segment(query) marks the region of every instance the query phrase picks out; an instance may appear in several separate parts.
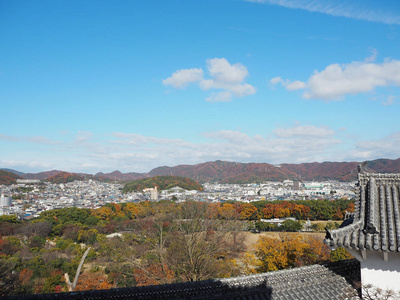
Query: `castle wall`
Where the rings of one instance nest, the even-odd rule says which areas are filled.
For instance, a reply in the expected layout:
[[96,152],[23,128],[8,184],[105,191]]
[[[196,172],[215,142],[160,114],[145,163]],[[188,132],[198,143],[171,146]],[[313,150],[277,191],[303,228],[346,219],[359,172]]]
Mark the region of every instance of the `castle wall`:
[[363,286],[370,284],[383,290],[391,290],[395,291],[400,292],[400,253],[396,252],[396,253],[389,252],[387,255],[387,261],[385,261],[383,252],[373,251],[367,251],[367,258],[361,261],[361,278]]

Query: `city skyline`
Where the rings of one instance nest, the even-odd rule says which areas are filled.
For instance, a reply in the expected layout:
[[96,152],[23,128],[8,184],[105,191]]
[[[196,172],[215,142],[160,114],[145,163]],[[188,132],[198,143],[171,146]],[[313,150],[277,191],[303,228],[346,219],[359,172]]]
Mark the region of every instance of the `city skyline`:
[[2,125],[0,129],[0,168],[9,168],[24,172],[36,172],[54,169],[75,172],[93,173],[119,170],[123,172],[147,172],[156,167],[199,163],[218,160],[242,162],[263,162],[272,164],[335,161],[361,161],[382,158],[395,159],[400,157],[400,131],[398,119],[400,107],[400,5],[395,1],[294,1],[260,0],[178,1],[74,1],[0,2],[0,92]]

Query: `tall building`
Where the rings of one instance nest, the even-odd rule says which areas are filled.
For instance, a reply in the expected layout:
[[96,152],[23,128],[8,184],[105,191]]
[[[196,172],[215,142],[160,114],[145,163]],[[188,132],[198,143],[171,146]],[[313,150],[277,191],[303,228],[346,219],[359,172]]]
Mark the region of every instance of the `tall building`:
[[156,186],[150,191],[151,195],[150,196],[151,200],[156,201],[158,200],[158,193],[157,186]]
[[293,190],[300,190],[300,182],[296,180],[297,181],[293,181]]
[[12,202],[12,198],[10,197],[5,197],[3,193],[0,198],[0,207],[11,206]]
[[154,188],[147,188],[142,191],[145,193],[150,193],[150,200],[155,201],[159,200],[158,199],[158,191],[157,186],[154,186]]

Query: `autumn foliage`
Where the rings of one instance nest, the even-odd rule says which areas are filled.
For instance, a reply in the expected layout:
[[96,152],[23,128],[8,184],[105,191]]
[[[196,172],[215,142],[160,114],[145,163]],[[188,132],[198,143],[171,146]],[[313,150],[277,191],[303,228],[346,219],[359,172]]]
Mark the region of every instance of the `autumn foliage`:
[[11,172],[6,171],[4,170],[0,170],[0,185],[8,185],[16,183],[16,180],[21,178],[21,177]]
[[330,252],[328,247],[320,241],[313,237],[307,236],[307,237],[297,234],[292,234],[287,233],[283,234],[280,234],[278,238],[272,237],[260,236],[256,246],[256,255],[260,261],[259,271],[263,272],[274,271],[294,267],[313,264],[321,262],[327,262],[330,258]]
[[136,269],[134,272],[134,276],[138,287],[139,286],[156,285],[161,282],[166,283],[172,283],[174,279],[174,272],[165,264],[154,264],[142,269]]
[[[11,287],[7,294],[51,293],[67,291],[64,273],[74,277],[80,261],[87,248],[91,247],[81,271],[76,290],[104,289],[120,287],[149,285],[227,277],[289,268],[350,257],[342,248],[332,252],[319,240],[311,236],[307,237],[299,233],[289,235],[289,231],[300,231],[305,219],[341,219],[345,213],[354,211],[354,202],[342,199],[335,201],[262,201],[247,203],[230,201],[214,203],[188,201],[184,203],[169,201],[129,203],[109,203],[97,209],[64,208],[42,212],[40,216],[31,221],[18,222],[9,216],[0,218],[0,276],[8,279]],[[281,218],[292,217],[302,221],[285,220],[279,228],[282,232],[277,239],[261,235],[254,252],[245,242],[246,231],[268,223],[260,219]],[[259,231],[274,230],[278,228],[269,227]],[[320,224],[314,223],[310,230]]]
[[62,172],[61,172],[57,174],[46,178],[47,181],[54,183],[66,183],[71,182],[76,180],[81,181],[85,180],[84,179],[84,178],[74,173]]
[[87,272],[80,275],[78,283],[75,290],[77,291],[92,290],[105,289],[109,289],[113,287],[112,284],[109,283],[108,278],[105,274],[99,273],[98,273]]
[[183,177],[175,176],[155,176],[155,177],[140,179],[136,180],[126,183],[123,189],[123,193],[128,193],[134,191],[142,191],[143,189],[156,187],[160,190],[164,190],[172,188],[176,186],[180,187],[187,190],[202,190],[202,186],[195,181],[191,179]]
[[292,217],[290,216],[296,217],[299,219],[307,219],[308,215],[310,211],[310,208],[304,205],[294,203],[292,202],[284,201],[277,203],[270,203],[266,204],[262,211],[263,217],[267,219],[271,218],[275,218]]

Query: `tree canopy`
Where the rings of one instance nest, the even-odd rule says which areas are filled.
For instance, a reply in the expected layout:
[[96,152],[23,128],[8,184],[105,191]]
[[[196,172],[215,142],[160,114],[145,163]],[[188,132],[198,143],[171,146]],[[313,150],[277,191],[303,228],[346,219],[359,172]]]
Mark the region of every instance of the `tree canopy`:
[[123,189],[123,193],[142,191],[143,189],[156,187],[160,190],[166,190],[177,186],[187,190],[202,190],[202,186],[193,180],[188,178],[175,176],[155,176],[157,177],[146,178],[132,181],[125,184]]

